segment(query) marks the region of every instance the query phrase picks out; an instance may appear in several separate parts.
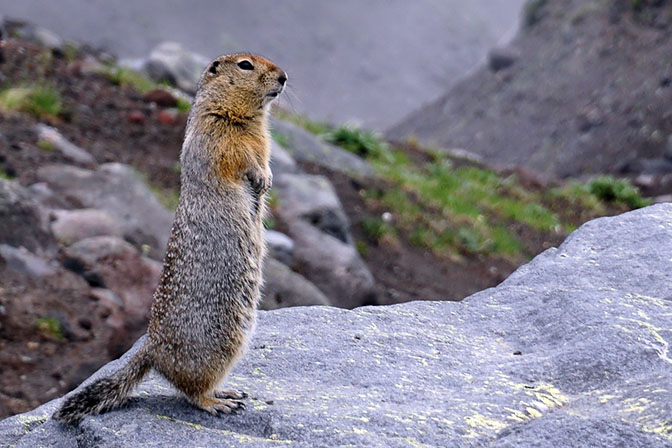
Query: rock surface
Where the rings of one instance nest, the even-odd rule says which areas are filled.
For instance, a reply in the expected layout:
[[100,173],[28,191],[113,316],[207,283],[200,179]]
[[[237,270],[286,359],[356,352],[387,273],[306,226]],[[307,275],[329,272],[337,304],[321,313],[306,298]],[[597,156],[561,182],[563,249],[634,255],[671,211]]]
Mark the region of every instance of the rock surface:
[[146,62],[145,69],[152,79],[159,81],[167,81],[179,88],[191,94],[195,94],[198,81],[205,67],[208,63],[209,59],[205,57],[189,51],[183,47],[180,43],[174,42],[163,42],[153,49]]
[[[18,447],[110,447],[159,445],[179,447],[290,446],[433,447],[459,446],[482,447],[548,447],[571,446],[610,447],[672,447],[672,360],[669,348],[672,337],[672,301],[670,294],[672,239],[672,204],[655,206],[616,217],[591,221],[572,234],[560,248],[548,250],[520,269],[498,287],[478,293],[461,302],[417,302],[387,307],[368,307],[350,311],[327,307],[299,308],[262,313],[249,352],[231,373],[226,385],[246,390],[251,396],[244,412],[217,418],[192,408],[156,375],[142,383],[126,407],[103,415],[86,418],[78,429],[64,431],[48,418],[60,403],[59,399],[0,423],[0,443]],[[129,355],[104,367],[95,376],[108,375],[125,362]]]
[[95,163],[95,160],[91,154],[85,150],[77,146],[62,136],[58,130],[50,126],[40,123],[35,126],[34,130],[39,140],[46,142],[54,147],[54,149],[59,152],[65,157],[74,162],[87,165]]
[[47,218],[41,208],[33,199],[29,191],[14,182],[0,179],[0,244],[5,244],[15,247],[24,247],[33,252],[38,252],[46,248],[55,246],[55,242],[48,229]]
[[[669,50],[672,45],[672,3],[657,1],[641,1],[635,9],[624,3],[577,0],[530,0],[527,14],[533,14],[533,23],[523,27],[509,48],[494,50],[489,61],[490,67],[482,67],[461,80],[438,99],[424,106],[388,131],[388,138],[401,141],[412,136],[422,143],[441,148],[457,146],[481,155],[490,164],[497,166],[518,165],[532,169],[545,176],[576,177],[587,174],[622,174],[623,168],[640,169],[632,160],[663,157],[668,135],[672,134],[672,73],[669,62]],[[661,23],[651,26],[646,17],[660,19]]]
[[365,177],[373,174],[373,169],[367,162],[351,153],[323,141],[314,135],[292,123],[285,121],[273,119],[271,125],[274,132],[283,135],[287,142],[287,150],[293,158],[300,162],[310,162],[337,172],[342,172],[355,177]]
[[348,220],[333,186],[325,177],[305,174],[286,174],[278,177],[274,182],[274,188],[277,193],[278,203],[274,210],[280,220],[287,226],[289,235],[294,242],[293,259],[292,266],[317,286],[329,299],[332,305],[348,308],[375,303],[375,280],[354,246],[349,231]]
[[61,244],[66,245],[70,245],[84,239],[96,236],[116,236],[121,237],[123,234],[123,230],[120,224],[113,219],[104,211],[93,209],[80,209],[78,210],[54,210],[51,215],[53,219],[50,226],[52,232]]
[[125,238],[137,246],[148,245],[152,257],[159,259],[163,256],[172,224],[173,215],[161,205],[153,194],[130,166],[116,163],[109,163],[100,166],[98,170],[94,171],[63,165],[52,165],[41,167],[38,171],[38,178],[47,184],[57,194],[66,196],[81,207],[92,208],[104,211],[114,220],[121,224]]
[[330,305],[328,298],[313,284],[302,276],[294,272],[285,264],[273,258],[270,257],[265,260],[263,273],[264,277],[263,298],[259,309],[268,310],[295,306]]

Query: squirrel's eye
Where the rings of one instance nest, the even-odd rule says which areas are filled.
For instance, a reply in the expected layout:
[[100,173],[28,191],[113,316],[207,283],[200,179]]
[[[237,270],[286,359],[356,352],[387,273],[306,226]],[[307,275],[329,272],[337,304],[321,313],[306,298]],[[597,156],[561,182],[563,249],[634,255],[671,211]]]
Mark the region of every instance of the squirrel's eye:
[[242,60],[237,64],[239,68],[243,69],[244,70],[253,70],[254,68],[254,66],[247,60]]

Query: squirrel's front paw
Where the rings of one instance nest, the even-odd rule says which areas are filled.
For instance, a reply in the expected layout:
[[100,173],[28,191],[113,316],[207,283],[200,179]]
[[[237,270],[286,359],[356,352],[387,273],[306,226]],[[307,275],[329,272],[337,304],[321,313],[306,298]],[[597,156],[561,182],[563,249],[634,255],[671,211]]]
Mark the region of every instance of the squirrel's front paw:
[[245,175],[251,186],[256,195],[260,196],[270,189],[272,185],[272,175],[269,170],[268,174],[260,170],[248,170]]

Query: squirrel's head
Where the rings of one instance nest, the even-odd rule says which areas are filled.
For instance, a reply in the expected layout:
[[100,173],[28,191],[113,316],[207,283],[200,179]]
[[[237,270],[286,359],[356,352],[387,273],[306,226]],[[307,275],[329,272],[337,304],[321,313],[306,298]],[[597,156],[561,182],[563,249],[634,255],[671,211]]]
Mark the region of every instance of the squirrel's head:
[[204,113],[224,116],[234,120],[250,118],[262,114],[268,107],[283,91],[287,80],[287,75],[284,71],[267,59],[257,55],[242,53],[220,56],[211,62],[204,71],[197,90],[196,99],[200,104]]

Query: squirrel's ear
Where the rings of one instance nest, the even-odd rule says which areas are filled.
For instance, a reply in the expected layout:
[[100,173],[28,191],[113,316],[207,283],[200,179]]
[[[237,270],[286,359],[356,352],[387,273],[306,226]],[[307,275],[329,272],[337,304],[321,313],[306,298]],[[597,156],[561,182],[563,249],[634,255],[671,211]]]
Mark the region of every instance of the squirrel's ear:
[[208,71],[213,74],[216,74],[217,72],[217,68],[220,64],[220,62],[218,61],[213,61]]

